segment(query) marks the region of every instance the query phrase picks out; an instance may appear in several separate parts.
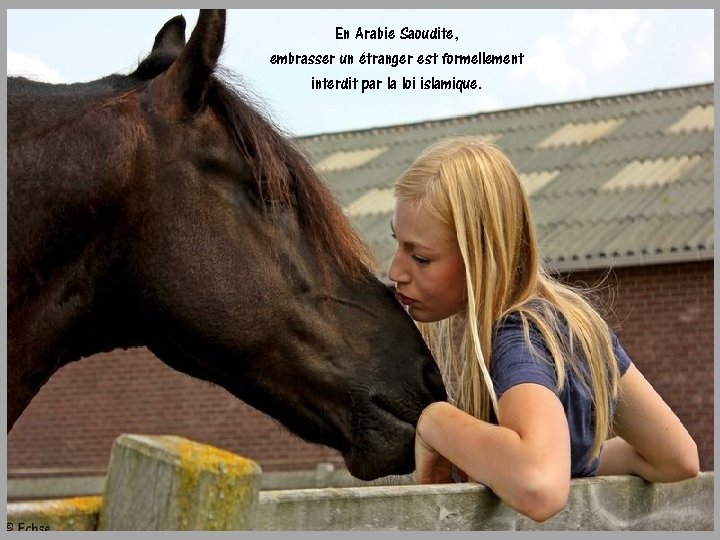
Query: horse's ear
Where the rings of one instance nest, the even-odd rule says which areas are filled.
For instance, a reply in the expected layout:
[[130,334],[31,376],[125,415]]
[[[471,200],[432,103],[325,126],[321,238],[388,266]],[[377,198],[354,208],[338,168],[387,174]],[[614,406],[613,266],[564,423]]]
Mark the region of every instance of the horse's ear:
[[186,23],[185,19],[181,14],[166,22],[156,36],[151,52],[140,64],[133,74],[133,76],[143,79],[152,79],[164,71],[179,57],[183,50],[185,45],[185,31]]
[[197,110],[202,104],[203,98],[212,73],[215,68],[223,46],[226,20],[225,10],[200,10],[198,21],[187,44],[169,70],[156,81],[160,96],[164,99],[181,100],[184,109]]
[[185,18],[181,15],[174,17],[164,24],[160,31],[156,35],[151,54],[162,51],[171,51],[176,53],[178,57],[186,44],[185,35],[186,23]]

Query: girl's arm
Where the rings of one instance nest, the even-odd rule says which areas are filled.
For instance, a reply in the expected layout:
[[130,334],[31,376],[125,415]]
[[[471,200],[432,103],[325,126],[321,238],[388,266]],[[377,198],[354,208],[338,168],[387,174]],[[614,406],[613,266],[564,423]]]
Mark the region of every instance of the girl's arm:
[[562,404],[552,391],[538,384],[524,383],[515,386],[506,391],[499,400],[499,425],[494,425],[476,418],[445,402],[436,402],[427,407],[418,421],[416,440],[416,479],[420,484],[445,479],[448,460],[467,473],[470,478],[487,486],[510,507],[536,521],[544,521],[562,509],[567,501],[570,479],[570,451],[569,430]]
[[614,428],[617,436],[605,442],[600,457],[597,475],[636,474],[651,482],[670,482],[695,477],[699,470],[699,462],[697,446],[679,419],[657,393],[636,367],[632,363],[621,379]]

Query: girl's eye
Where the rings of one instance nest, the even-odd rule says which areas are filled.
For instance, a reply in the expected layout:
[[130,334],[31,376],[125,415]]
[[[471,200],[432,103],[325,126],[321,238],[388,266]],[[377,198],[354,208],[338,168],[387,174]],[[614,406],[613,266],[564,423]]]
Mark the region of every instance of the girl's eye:
[[412,255],[413,259],[420,264],[429,264],[430,262],[430,260],[424,258],[417,255]]

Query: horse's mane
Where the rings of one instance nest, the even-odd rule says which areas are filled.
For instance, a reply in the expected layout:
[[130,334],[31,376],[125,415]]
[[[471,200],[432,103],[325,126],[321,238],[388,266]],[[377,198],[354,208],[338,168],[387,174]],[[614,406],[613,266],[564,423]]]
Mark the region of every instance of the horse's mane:
[[370,249],[353,228],[349,220],[342,212],[335,198],[303,153],[253,105],[230,85],[215,77],[206,97],[224,122],[242,154],[248,162],[256,182],[257,193],[271,214],[277,215],[292,205],[296,205],[298,218],[303,231],[315,249],[330,256],[344,273],[356,280],[367,279],[369,270],[376,270],[376,261]]

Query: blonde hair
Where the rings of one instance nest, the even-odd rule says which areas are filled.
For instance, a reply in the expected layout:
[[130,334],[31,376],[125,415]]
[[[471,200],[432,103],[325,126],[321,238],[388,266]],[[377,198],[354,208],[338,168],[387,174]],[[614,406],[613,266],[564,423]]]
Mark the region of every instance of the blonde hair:
[[[468,300],[465,312],[437,322],[417,323],[441,369],[451,401],[461,409],[483,420],[488,420],[492,409],[498,419],[497,400],[490,375],[493,331],[498,322],[511,312],[518,313],[522,322],[525,340],[530,347],[529,320],[541,332],[555,365],[558,392],[565,385],[566,366],[570,367],[591,392],[594,409],[595,433],[591,455],[597,458],[603,442],[612,431],[611,402],[617,395],[618,373],[608,325],[584,297],[584,292],[561,283],[549,275],[539,261],[535,231],[530,212],[528,198],[515,168],[498,147],[472,136],[441,141],[424,151],[394,184],[396,198],[415,201],[424,206],[454,231],[465,266],[466,291]],[[568,324],[566,332],[558,327],[560,314]],[[582,369],[578,356],[586,360],[587,370]]]

